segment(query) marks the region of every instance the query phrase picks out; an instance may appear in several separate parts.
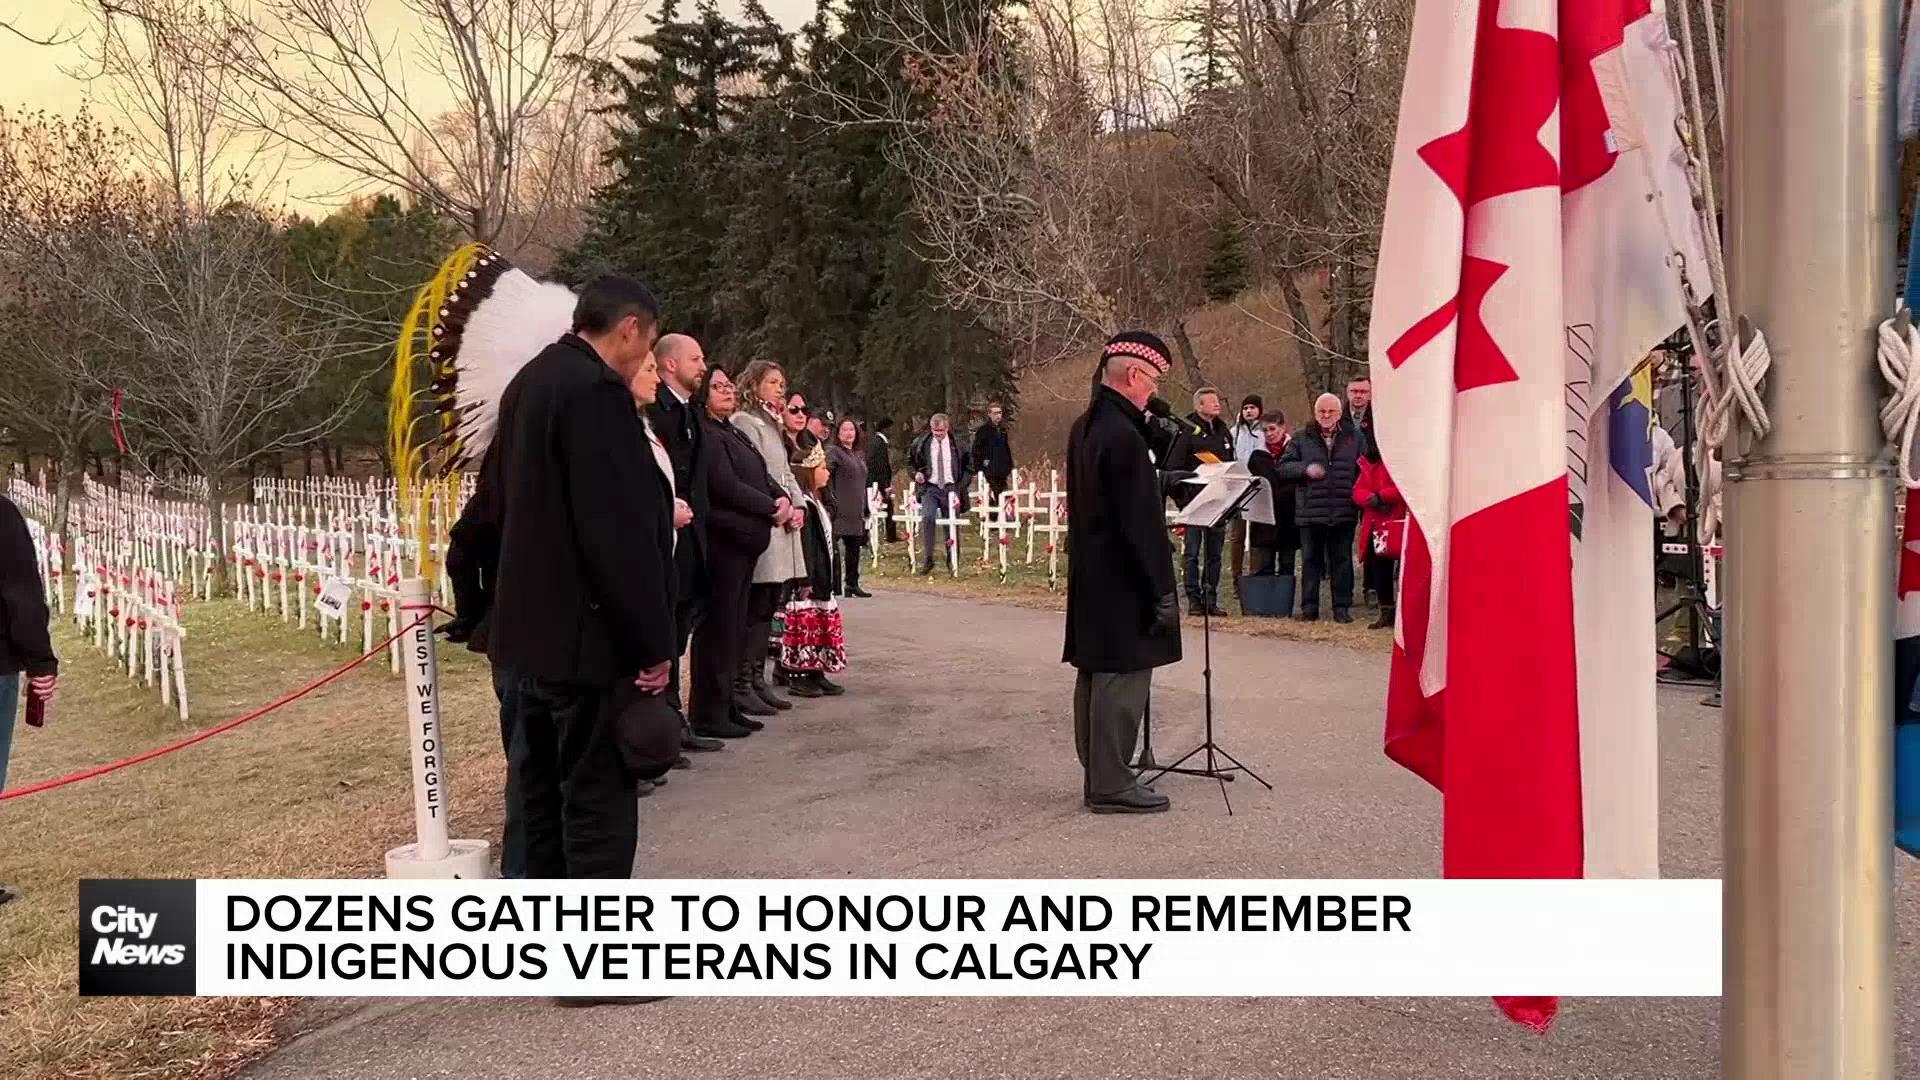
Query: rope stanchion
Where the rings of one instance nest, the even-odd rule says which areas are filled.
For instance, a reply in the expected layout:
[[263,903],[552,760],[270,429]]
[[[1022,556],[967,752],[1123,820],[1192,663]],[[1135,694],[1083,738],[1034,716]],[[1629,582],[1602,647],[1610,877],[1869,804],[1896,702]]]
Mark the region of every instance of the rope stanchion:
[[248,723],[314,692],[348,673],[386,650],[391,644],[431,619],[430,610],[388,639],[346,664],[258,709],[179,741],[136,756],[23,787],[0,792],[0,801],[23,797],[105,775],[172,753]]

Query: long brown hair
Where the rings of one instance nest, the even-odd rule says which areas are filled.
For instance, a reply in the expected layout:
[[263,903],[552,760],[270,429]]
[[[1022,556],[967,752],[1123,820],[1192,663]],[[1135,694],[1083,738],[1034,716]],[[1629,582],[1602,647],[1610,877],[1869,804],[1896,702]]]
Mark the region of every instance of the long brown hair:
[[758,393],[759,384],[771,373],[778,372],[784,376],[784,367],[776,361],[761,359],[749,362],[736,379],[736,388],[746,396],[747,401],[738,406],[744,411],[748,401],[755,408],[764,408]]

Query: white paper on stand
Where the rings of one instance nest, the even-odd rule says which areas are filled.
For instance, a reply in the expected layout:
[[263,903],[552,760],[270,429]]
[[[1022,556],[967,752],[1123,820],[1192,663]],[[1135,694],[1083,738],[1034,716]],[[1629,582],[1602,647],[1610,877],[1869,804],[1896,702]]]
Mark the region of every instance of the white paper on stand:
[[1271,489],[1264,479],[1251,475],[1244,462],[1235,461],[1212,464],[1202,464],[1195,470],[1196,477],[1183,482],[1205,486],[1188,506],[1176,514],[1173,524],[1209,526],[1238,498],[1248,485],[1258,485],[1259,491],[1243,509],[1243,516],[1249,522],[1268,525],[1275,523]]

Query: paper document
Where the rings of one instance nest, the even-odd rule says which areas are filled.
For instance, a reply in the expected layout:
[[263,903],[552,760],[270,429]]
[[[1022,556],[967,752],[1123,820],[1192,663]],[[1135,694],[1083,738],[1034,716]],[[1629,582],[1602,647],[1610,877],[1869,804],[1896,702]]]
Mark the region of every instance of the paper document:
[[1249,485],[1258,485],[1260,490],[1245,507],[1242,515],[1252,523],[1274,525],[1272,494],[1264,480],[1251,474],[1243,461],[1201,464],[1195,476],[1184,483],[1203,485],[1202,490],[1174,519],[1176,524],[1210,527]]

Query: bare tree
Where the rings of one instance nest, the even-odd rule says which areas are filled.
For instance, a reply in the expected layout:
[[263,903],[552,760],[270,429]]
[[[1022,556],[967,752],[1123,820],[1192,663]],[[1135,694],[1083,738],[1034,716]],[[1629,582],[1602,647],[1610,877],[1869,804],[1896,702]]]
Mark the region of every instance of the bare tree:
[[228,121],[222,103],[236,88],[235,75],[223,63],[219,22],[198,0],[97,0],[95,29],[84,48],[87,63],[80,73],[104,89],[103,97],[119,111],[133,137],[137,164],[172,187],[177,214],[206,215],[225,203],[251,201],[266,164],[266,138]]
[[[1155,66],[1164,46],[1134,0],[1040,0],[1017,17],[998,13],[957,20],[950,9],[934,4],[895,4],[867,15],[883,49],[847,52],[847,61],[870,67],[872,94],[857,99],[835,85],[819,85],[811,99],[831,102],[832,114],[813,118],[825,123],[879,125],[891,132],[890,154],[912,185],[919,252],[933,267],[943,302],[980,318],[1018,346],[1014,353],[1032,366],[1079,353],[1125,323],[1167,329],[1181,341],[1180,318],[1200,297],[1196,241],[1205,234],[1169,185],[1197,183],[1165,129],[1174,105]],[[1188,341],[1183,350],[1190,378],[1200,381],[1199,364]],[[879,69],[872,55],[898,58],[898,72]]]
[[53,33],[44,36],[22,29],[12,18],[0,19],[0,33],[30,44],[40,46],[54,46],[68,44],[77,39],[78,34],[57,28]]
[[69,508],[107,411],[105,385],[132,358],[126,337],[93,333],[101,312],[71,288],[72,282],[97,273],[118,256],[131,211],[140,198],[139,186],[127,176],[128,140],[121,132],[104,128],[83,112],[71,122],[42,114],[17,115],[0,110],[0,332],[9,346],[0,352],[0,422],[22,439],[45,447],[55,462],[57,494],[53,530],[65,534]]
[[208,525],[217,530],[220,501],[233,495],[254,466],[325,436],[349,414],[355,395],[342,395],[331,408],[295,423],[296,405],[360,323],[346,308],[329,305],[292,270],[277,234],[281,224],[247,207],[228,207],[207,216],[176,214],[171,192],[153,189],[121,239],[115,262],[60,284],[95,312],[91,340],[131,339],[138,351],[137,361],[118,374],[130,430],[145,449],[180,461],[192,475],[205,478]]
[[354,185],[405,190],[455,218],[473,239],[513,249],[534,235],[555,191],[570,181],[565,172],[528,161],[523,152],[540,130],[570,132],[591,106],[582,65],[606,59],[640,7],[641,0],[400,0],[398,7],[417,24],[408,35],[390,35],[375,29],[365,0],[214,0],[220,4],[222,56],[236,83],[222,101],[226,114],[253,131],[270,134],[306,156],[344,171]]

